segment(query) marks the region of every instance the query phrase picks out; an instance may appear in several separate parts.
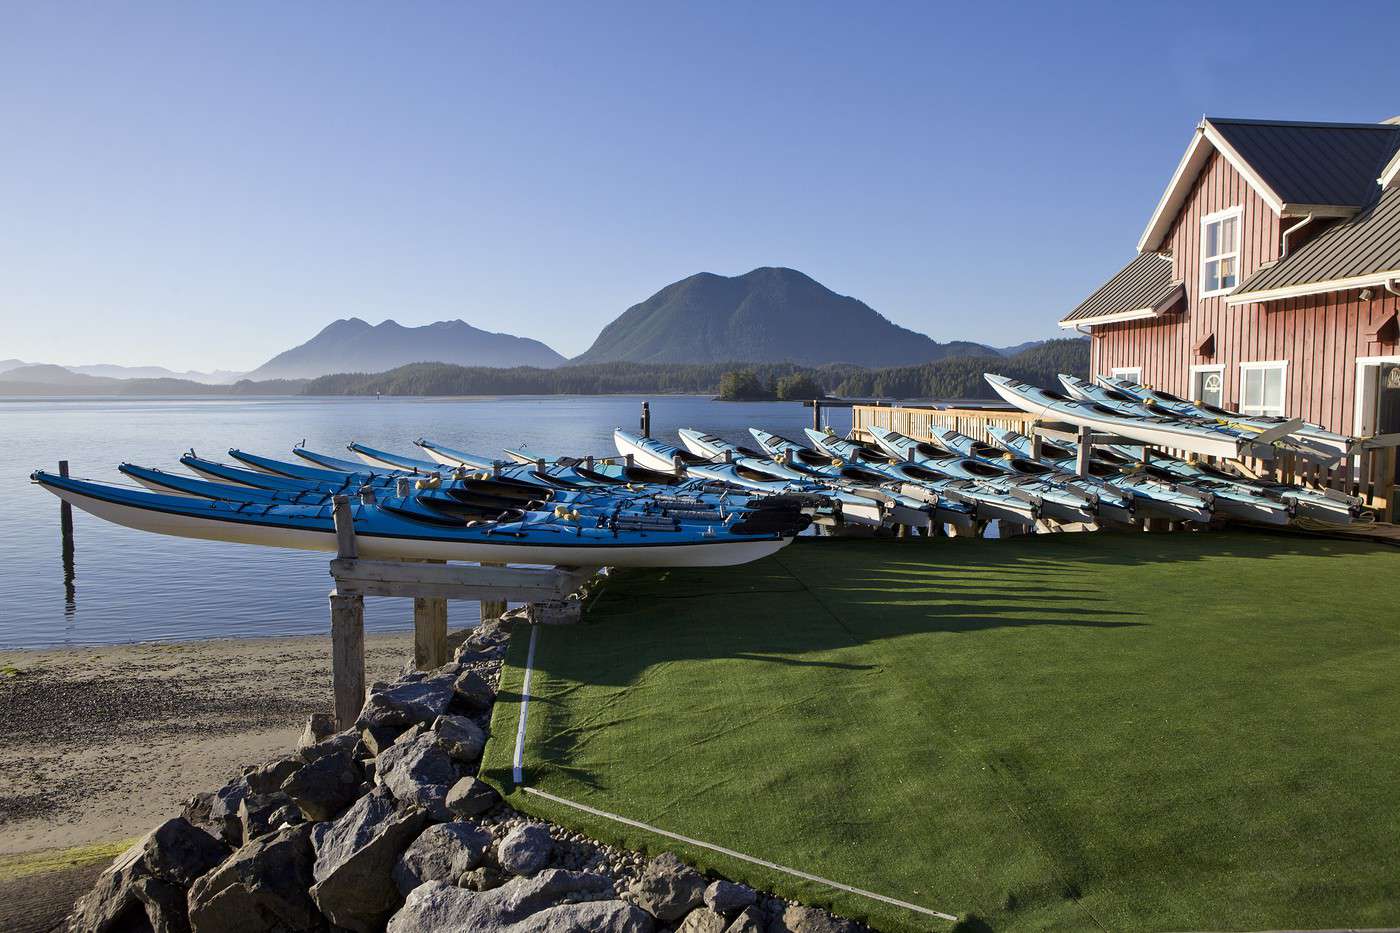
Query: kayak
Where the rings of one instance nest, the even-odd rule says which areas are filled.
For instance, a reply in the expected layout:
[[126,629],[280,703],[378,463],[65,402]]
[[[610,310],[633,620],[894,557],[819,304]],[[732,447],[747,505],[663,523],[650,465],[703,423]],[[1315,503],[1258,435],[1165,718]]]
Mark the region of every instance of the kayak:
[[[1136,511],[1140,516],[1208,524],[1213,518],[1214,497],[1209,493],[1137,472],[1127,472],[1100,459],[1090,458],[1089,475],[1103,480],[1133,495]],[[1042,439],[1040,460],[1055,467],[1065,474],[1077,475],[1077,446]],[[997,446],[1020,456],[1031,458],[1034,446],[1031,439],[1017,432],[989,427],[988,432]]]
[[810,481],[811,473],[797,470],[784,464],[774,462],[763,453],[754,449],[735,444],[714,435],[687,428],[677,431],[683,445],[693,454],[714,459],[726,460],[754,469],[799,481]]
[[1285,443],[1283,439],[1302,421],[1285,422],[1271,431],[1253,433],[1220,425],[1208,425],[1175,417],[1134,415],[1115,410],[1099,403],[1074,399],[1055,391],[1044,389],[995,374],[985,374],[984,378],[1003,399],[1022,410],[1047,420],[1059,420],[1166,448],[1187,450],[1201,455],[1234,458],[1251,456],[1272,458]]
[[[678,522],[661,527],[588,516],[577,519],[552,513],[525,516],[509,521],[469,522],[448,516],[416,517],[421,506],[411,497],[393,498],[374,504],[353,502],[351,508],[360,556],[372,559],[434,560],[588,566],[648,567],[727,566],[759,559],[785,547],[809,520],[796,509],[769,510],[751,517],[738,512],[728,521],[710,524]],[[160,494],[59,476],[39,470],[30,479],[70,504],[104,519],[136,529],[184,537],[323,551],[337,550],[332,506],[230,502]]]
[[614,432],[614,443],[620,455],[632,457],[635,464],[654,470],[679,474],[685,466],[706,463],[712,458],[699,455],[656,439],[617,428]]
[[352,441],[346,448],[354,453],[369,466],[413,472],[436,472],[442,469],[442,465],[436,462],[407,457],[379,450]]
[[[1272,430],[1283,424],[1291,424],[1290,420],[1274,416],[1249,415],[1200,402],[1195,402],[1118,377],[1099,377],[1101,384],[1097,387],[1141,402],[1153,409],[1185,417],[1195,417],[1260,431]],[[1304,421],[1290,435],[1293,440],[1334,453],[1338,457],[1348,455],[1354,450],[1357,439],[1330,431],[1318,424]]]

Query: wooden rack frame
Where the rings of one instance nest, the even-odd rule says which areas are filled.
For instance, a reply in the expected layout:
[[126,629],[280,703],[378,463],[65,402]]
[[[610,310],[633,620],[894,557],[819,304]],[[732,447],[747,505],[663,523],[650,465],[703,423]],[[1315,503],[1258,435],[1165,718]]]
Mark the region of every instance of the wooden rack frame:
[[499,564],[455,565],[434,562],[360,559],[348,496],[335,496],[333,513],[337,540],[337,556],[329,564],[335,587],[329,594],[332,644],[332,674],[337,730],[349,728],[358,717],[365,699],[364,628],[364,596],[406,597],[414,599],[415,665],[419,670],[431,670],[447,662],[447,600],[480,601],[483,621],[500,616],[508,602],[523,602],[533,607],[569,605],[564,601],[597,572],[597,568],[514,568]]

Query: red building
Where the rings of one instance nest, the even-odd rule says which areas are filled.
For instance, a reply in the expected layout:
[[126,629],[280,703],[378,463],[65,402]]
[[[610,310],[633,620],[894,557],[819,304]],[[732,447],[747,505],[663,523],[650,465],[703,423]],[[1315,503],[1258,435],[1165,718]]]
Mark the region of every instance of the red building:
[[1361,435],[1400,431],[1400,124],[1400,118],[1376,124],[1303,123],[1206,118],[1201,122],[1137,244],[1138,255],[1059,323],[1092,336],[1091,368],[1094,374],[1125,374],[1167,391],[1249,412],[1303,417],[1337,431]]

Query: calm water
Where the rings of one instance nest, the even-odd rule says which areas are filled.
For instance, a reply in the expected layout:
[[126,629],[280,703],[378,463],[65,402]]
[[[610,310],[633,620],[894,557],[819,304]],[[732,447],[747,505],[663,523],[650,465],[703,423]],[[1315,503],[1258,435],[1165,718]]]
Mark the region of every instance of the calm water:
[[[545,453],[613,455],[612,428],[637,426],[640,397],[515,397],[499,399],[334,399],[60,400],[0,399],[0,475],[12,488],[0,513],[0,649],[216,637],[309,634],[327,631],[328,555],[156,536],[112,525],[75,510],[74,558],[68,574],[62,554],[57,499],[27,481],[34,468],[55,470],[58,459],[69,459],[74,476],[127,482],[114,469],[122,461],[178,470],[178,456],[189,448],[216,460],[232,445],[288,460],[294,443],[349,457],[342,448],[350,440],[413,454],[412,440],[424,435],[464,450],[492,455],[507,447],[527,446]],[[676,427],[695,427],[748,443],[750,424],[794,436],[810,423],[810,410],[794,403],[721,403],[694,397],[652,398],[652,434],[673,439]],[[369,599],[366,610],[366,628],[382,631],[411,627],[411,605],[403,600]],[[450,603],[451,625],[466,625],[477,620],[474,603]],[[839,432],[849,429],[849,410],[834,410],[830,422]]]

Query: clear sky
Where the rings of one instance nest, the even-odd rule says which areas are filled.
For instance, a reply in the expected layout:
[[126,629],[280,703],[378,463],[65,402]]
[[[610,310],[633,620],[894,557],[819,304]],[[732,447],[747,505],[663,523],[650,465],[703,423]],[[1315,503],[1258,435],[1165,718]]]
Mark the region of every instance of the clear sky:
[[1055,334],[1056,319],[1130,257],[1141,229],[1201,114],[1290,119],[1377,120],[1400,113],[1400,4],[1315,2],[1147,3],[646,3],[2,3],[0,12],[0,359],[249,369],[342,316],[416,324],[451,318],[542,339],[569,356],[584,350],[605,322],[672,281],[701,270],[734,275],[762,265],[789,265],[936,339],[966,338],[1002,345]]

